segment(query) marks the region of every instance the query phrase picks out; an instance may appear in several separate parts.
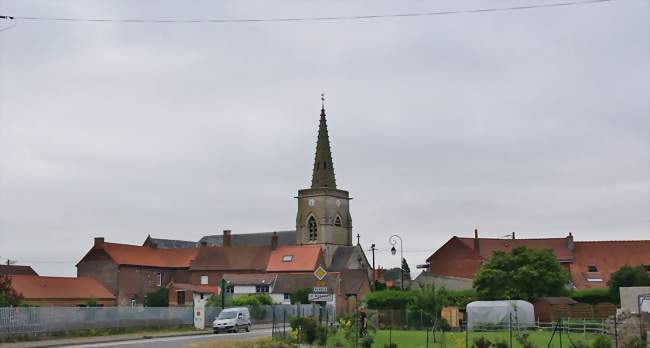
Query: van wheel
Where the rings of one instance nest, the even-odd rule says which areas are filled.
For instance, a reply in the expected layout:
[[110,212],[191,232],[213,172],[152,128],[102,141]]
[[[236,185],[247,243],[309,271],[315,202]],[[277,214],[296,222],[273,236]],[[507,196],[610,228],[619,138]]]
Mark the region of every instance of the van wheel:
[[247,325],[245,329],[246,332],[250,332],[250,325]]
[[240,326],[236,325],[235,324],[233,332],[235,333],[239,333],[240,331],[239,327]]

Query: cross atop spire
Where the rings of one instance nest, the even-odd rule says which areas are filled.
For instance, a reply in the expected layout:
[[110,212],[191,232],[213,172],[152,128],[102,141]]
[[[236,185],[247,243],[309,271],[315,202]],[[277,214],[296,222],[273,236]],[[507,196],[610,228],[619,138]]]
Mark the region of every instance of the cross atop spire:
[[325,187],[329,188],[336,189],[335,177],[331,151],[328,133],[324,103],[324,94],[321,94],[322,107],[321,110],[318,134],[315,158],[311,188],[321,188]]

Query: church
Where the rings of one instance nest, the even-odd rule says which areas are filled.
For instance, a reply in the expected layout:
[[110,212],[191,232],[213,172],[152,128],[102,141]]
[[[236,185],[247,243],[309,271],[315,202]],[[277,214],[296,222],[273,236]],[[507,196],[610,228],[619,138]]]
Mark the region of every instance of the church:
[[[224,291],[233,295],[256,293],[268,293],[276,303],[290,303],[290,293],[298,289],[325,285],[329,293],[328,302],[337,306],[337,311],[348,312],[371,288],[372,270],[357,236],[356,246],[353,242],[350,192],[337,188],[323,97],[321,106],[315,157],[312,170],[311,187],[299,190],[297,196],[296,230],[290,231],[275,231],[240,234],[225,229],[221,235],[206,235],[196,242],[148,237],[141,246],[107,242],[102,238],[95,238],[94,244],[77,265],[78,276],[93,277],[116,296],[118,305],[140,305],[146,294],[162,287],[169,288],[169,305],[192,305],[186,300],[196,293],[211,295]],[[313,273],[320,267],[328,272],[322,280],[317,280]],[[222,279],[227,281],[227,289],[218,289]]]

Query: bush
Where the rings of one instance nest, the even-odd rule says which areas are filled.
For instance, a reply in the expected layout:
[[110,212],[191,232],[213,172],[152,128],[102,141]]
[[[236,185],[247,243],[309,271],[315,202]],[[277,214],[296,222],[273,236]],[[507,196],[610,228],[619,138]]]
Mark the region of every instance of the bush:
[[302,289],[298,289],[290,295],[292,304],[309,304],[310,302],[308,299],[308,294],[312,292],[312,288],[300,288]]
[[491,346],[491,342],[486,338],[483,336],[482,336],[478,338],[474,338],[472,346],[472,348],[488,348]]
[[233,305],[238,306],[254,306],[267,305],[271,305],[273,302],[271,298],[268,294],[255,294],[253,295],[246,295],[238,296],[234,297],[232,301]]
[[300,330],[300,340],[307,343],[312,344],[316,340],[317,332],[317,324],[316,320],[310,317],[296,317],[298,316],[290,318],[290,325],[293,330]]
[[457,290],[447,290],[442,287],[441,291],[445,291],[447,295],[449,305],[463,308],[469,303],[478,300],[478,295],[475,289]]
[[632,336],[634,337],[631,337],[623,343],[624,348],[643,348],[644,346],[643,342],[640,337],[636,336]]
[[413,296],[412,292],[408,291],[387,290],[379,291],[367,293],[364,299],[370,309],[404,309],[413,302]]
[[394,343],[386,344],[385,343],[384,348],[398,348],[398,345],[397,344],[393,342]]
[[611,342],[608,336],[601,335],[597,335],[592,341],[592,345],[591,343],[592,348],[611,348]]
[[615,302],[616,303],[620,303],[620,295],[619,288],[622,287],[645,286],[650,286],[650,276],[643,265],[633,266],[625,265],[612,274],[608,283],[610,293]]
[[509,344],[505,340],[501,339],[493,343],[493,346],[496,348],[509,348]]
[[611,294],[608,289],[604,288],[595,288],[593,289],[587,289],[576,291],[570,294],[571,298],[581,303],[586,303],[594,305],[600,303],[606,302],[610,303],[614,303],[614,299],[612,298]]
[[327,337],[328,331],[326,326],[317,325],[316,330],[316,335],[315,344],[319,346],[323,346],[326,345],[327,341]]
[[516,339],[523,348],[536,348],[535,344],[529,339],[529,334],[526,333],[516,337]]
[[161,288],[147,294],[144,299],[144,306],[149,307],[168,307],[168,288]]
[[337,332],[337,334],[328,337],[326,346],[329,347],[336,348],[343,347],[347,347],[348,341],[345,336],[342,332]]
[[365,336],[359,339],[359,346],[363,348],[371,348],[373,343],[374,343],[374,340],[372,336]]

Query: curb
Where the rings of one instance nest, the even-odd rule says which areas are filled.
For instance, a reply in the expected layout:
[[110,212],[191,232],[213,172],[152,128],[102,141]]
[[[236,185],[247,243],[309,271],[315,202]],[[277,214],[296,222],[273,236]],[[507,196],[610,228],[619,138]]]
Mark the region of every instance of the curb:
[[[163,338],[190,336],[199,336],[212,334],[212,331],[203,331],[201,332],[175,333],[155,335],[143,335],[110,339],[110,336],[103,336],[89,337],[85,340],[79,339],[77,342],[75,338],[70,338],[73,342],[55,342],[47,343],[43,342],[39,344],[39,341],[10,343],[6,344],[0,344],[0,348],[48,348],[69,346],[73,345],[94,344],[120,342],[133,341],[137,340]],[[108,339],[98,339],[101,337],[105,337]],[[60,339],[63,341],[67,339]]]

